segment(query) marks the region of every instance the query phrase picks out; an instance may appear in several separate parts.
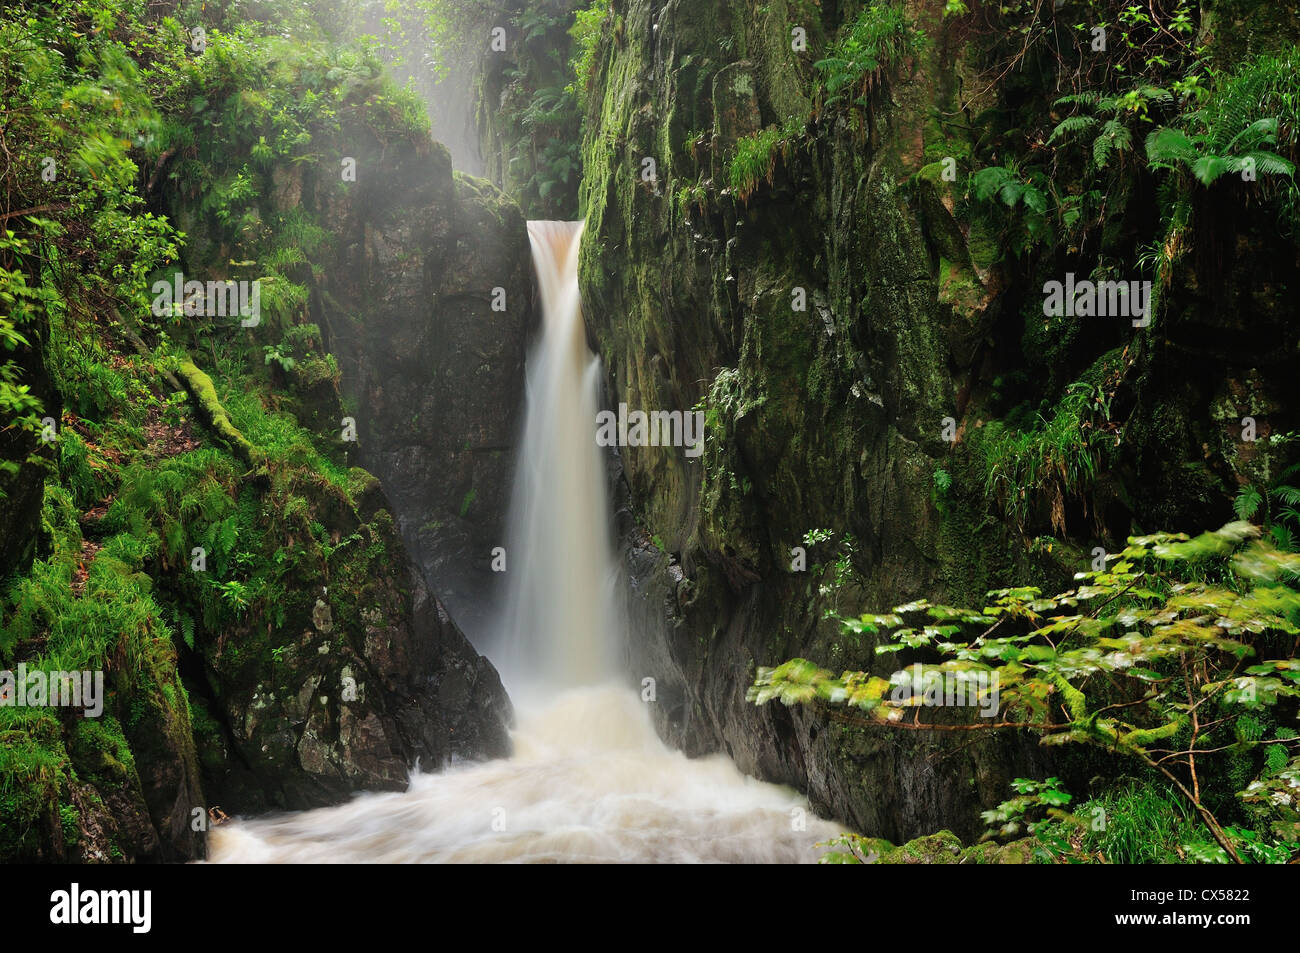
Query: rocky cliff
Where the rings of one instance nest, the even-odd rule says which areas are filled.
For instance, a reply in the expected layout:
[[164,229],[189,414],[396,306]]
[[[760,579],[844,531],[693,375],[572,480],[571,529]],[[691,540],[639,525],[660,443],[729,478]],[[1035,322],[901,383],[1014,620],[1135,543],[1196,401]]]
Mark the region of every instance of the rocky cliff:
[[[1272,361],[1257,339],[1187,380],[1176,362],[1188,356],[1193,321],[1157,331],[1044,322],[1041,301],[1020,290],[1072,265],[1068,251],[1033,258],[1008,255],[1000,223],[981,212],[963,185],[1021,121],[1019,79],[988,84],[998,45],[988,14],[946,17],[943,3],[909,3],[905,14],[927,37],[867,74],[853,104],[829,102],[814,64],[865,5],[615,0],[600,40],[596,86],[603,92],[585,120],[582,208],[587,221],[581,264],[584,304],[608,372],[609,402],[647,410],[704,410],[708,423],[704,455],[693,461],[680,448],[624,448],[620,461],[621,521],[631,592],[630,675],[657,679],[660,733],[691,752],[725,749],[745,771],[807,789],[814,804],[871,835],[904,840],[941,824],[967,836],[978,832],[978,811],[1005,798],[1010,767],[1044,766],[1041,750],[1010,734],[962,745],[920,742],[915,734],[865,729],[743,700],[756,667],[803,655],[835,669],[895,670],[895,659],[877,660],[871,637],[847,638],[825,613],[877,611],[920,597],[979,605],[985,590],[1014,581],[1065,584],[1093,545],[1112,546],[1141,527],[1197,530],[1228,514],[1239,472],[1226,421],[1248,407],[1269,409],[1276,429],[1285,377],[1254,372]],[[1076,378],[1089,386],[1116,379],[1113,419],[1132,418],[1114,465],[1080,495],[1048,487],[1019,490],[1030,511],[1019,525],[992,497],[984,428],[1025,398],[1046,414]],[[1133,221],[1156,216],[1134,205],[1126,222],[1106,221],[1102,255],[1136,256]],[[1124,486],[1138,459],[1168,478]],[[1276,286],[1264,283],[1269,306],[1293,313]],[[1186,445],[1207,447],[1205,460],[1169,452]]]
[[[332,454],[375,475],[361,491],[354,491],[356,514],[341,513],[342,525],[324,524],[329,539],[362,537],[369,558],[349,580],[330,573],[331,593],[316,601],[311,627],[281,655],[290,683],[268,697],[264,685],[234,703],[230,724],[276,723],[300,726],[293,746],[306,781],[274,771],[247,780],[240,797],[265,806],[319,804],[346,791],[401,786],[414,762],[432,769],[455,757],[497,756],[506,753],[510,707],[495,671],[462,633],[485,625],[496,575],[490,571],[491,548],[502,542],[523,386],[523,361],[533,304],[525,224],[516,206],[485,182],[453,173],[447,149],[414,131],[395,142],[370,103],[361,100],[322,147],[355,160],[356,178],[319,166],[276,167],[268,174],[262,213],[273,222],[304,215],[330,229],[295,276],[307,286],[304,318],[320,336],[298,335],[300,360],[284,373],[290,408]],[[312,685],[352,684],[363,701],[362,672],[376,689],[376,713],[316,708]],[[190,266],[199,273],[220,269],[222,256],[238,252],[218,241]],[[198,231],[193,205],[174,198],[175,217]],[[212,222],[203,233],[222,234]],[[330,647],[344,639],[341,655]]]
[[[490,549],[501,541],[532,302],[527,237],[518,207],[484,182],[454,176],[446,149],[432,140],[417,103],[394,88],[376,63],[343,53],[329,76],[317,69],[320,48],[221,36],[210,56],[168,74],[179,91],[160,121],[180,145],[164,149],[150,170],[120,202],[152,206],[143,220],[176,243],[126,249],[142,257],[110,287],[76,269],[94,267],[83,225],[70,230],[71,288],[44,327],[30,323],[20,359],[57,423],[57,440],[42,452],[53,466],[26,460],[36,437],[5,435],[4,458],[19,465],[2,501],[40,528],[0,546],[0,575],[9,574],[0,606],[0,657],[8,664],[103,671],[107,693],[102,715],[45,707],[5,708],[1,856],[17,860],[182,860],[202,856],[205,830],[226,815],[321,806],[360,790],[404,789],[411,769],[508,754],[511,708],[498,676],[453,620],[484,597]],[[257,283],[264,294],[257,318],[198,307],[152,308],[144,289],[179,272],[187,279]]]

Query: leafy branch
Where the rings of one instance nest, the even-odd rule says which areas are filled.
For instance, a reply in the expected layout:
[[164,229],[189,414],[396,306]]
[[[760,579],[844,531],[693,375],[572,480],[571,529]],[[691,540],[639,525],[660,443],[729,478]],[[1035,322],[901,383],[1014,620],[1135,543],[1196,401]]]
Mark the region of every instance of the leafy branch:
[[[1240,521],[1194,538],[1166,533],[1131,538],[1122,553],[1105,556],[1106,568],[1077,574],[1078,587],[1047,598],[1034,586],[990,591],[988,605],[974,609],[933,604],[925,600],[842,622],[846,631],[880,636],[876,654],[916,651],[941,657],[939,664],[917,664],[886,677],[848,670],[838,677],[802,658],[758,670],[746,698],[759,706],[777,698],[785,704],[815,704],[834,711],[840,720],[919,731],[978,731],[1014,728],[1034,731],[1046,745],[1082,743],[1134,760],[1167,778],[1195,810],[1227,856],[1242,861],[1232,839],[1202,797],[1200,761],[1221,751],[1229,715],[1300,700],[1300,662],[1294,655],[1247,663],[1280,636],[1300,637],[1300,594],[1287,583],[1300,568],[1300,555],[1280,551],[1251,524]],[[973,695],[985,718],[958,725],[922,722],[919,709],[929,703],[913,691],[916,683],[933,678],[961,678],[982,687]],[[1294,790],[1290,800],[1271,802],[1291,822],[1300,818]],[[1258,779],[1255,798],[1280,774],[1275,764]],[[1296,739],[1278,737],[1270,743],[1294,748]]]

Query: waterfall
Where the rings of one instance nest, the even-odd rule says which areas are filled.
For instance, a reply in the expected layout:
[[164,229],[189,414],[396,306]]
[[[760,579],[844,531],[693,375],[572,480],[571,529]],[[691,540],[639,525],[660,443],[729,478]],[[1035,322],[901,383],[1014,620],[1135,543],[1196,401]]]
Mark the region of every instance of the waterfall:
[[528,360],[526,420],[510,520],[503,637],[490,655],[504,674],[518,713],[511,758],[478,764],[452,764],[435,773],[415,773],[406,792],[365,794],[339,806],[221,825],[210,836],[209,853],[213,862],[808,862],[816,859],[815,844],[835,836],[840,827],[815,817],[796,791],[748,778],[723,754],[691,760],[662,744],[654,730],[647,700],[618,678],[615,648],[624,634],[612,587],[616,578],[610,534],[611,515],[600,449],[595,442],[600,366],[587,346],[578,290],[577,259],[582,223],[529,222],[529,232],[543,309],[541,335]]
[[532,221],[528,226],[541,305],[542,329],[527,366],[525,427],[511,507],[506,579],[507,589],[503,647],[497,662],[508,687],[547,688],[602,682],[612,677],[618,625],[614,589],[616,574],[610,529],[611,516],[601,452],[594,438],[600,383],[600,363],[587,347],[578,286],[577,260],[583,222]]

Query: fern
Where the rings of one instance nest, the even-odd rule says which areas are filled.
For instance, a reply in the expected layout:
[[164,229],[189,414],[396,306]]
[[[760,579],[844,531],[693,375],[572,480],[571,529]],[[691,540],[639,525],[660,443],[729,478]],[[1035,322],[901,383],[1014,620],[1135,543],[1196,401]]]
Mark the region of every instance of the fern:
[[1094,90],[1086,90],[1079,93],[1066,95],[1059,98],[1054,102],[1054,106],[1077,105],[1095,106],[1101,99],[1101,92]]
[[1240,490],[1233,504],[1234,511],[1239,519],[1244,520],[1251,519],[1258,512],[1264,498],[1257,488],[1252,485],[1246,485]]
[[1051,238],[1052,227],[1048,220],[1048,193],[1044,190],[1050,188],[1050,184],[1043,173],[1035,168],[1023,173],[1013,160],[1003,166],[992,166],[980,170],[972,176],[971,185],[977,200],[989,201],[995,198],[1009,210],[1016,211],[1019,206],[1022,210],[1014,222],[1021,228],[1016,237],[1017,253],[1021,252],[1038,242]]
[[1274,773],[1280,772],[1289,763],[1289,758],[1286,747],[1277,743],[1269,746],[1265,749],[1266,754],[1265,758],[1267,770]]
[[1098,120],[1092,116],[1079,115],[1068,117],[1060,122],[1054,129],[1047,141],[1049,144],[1063,136],[1072,134],[1095,126]]
[[1102,131],[1095,140],[1093,146],[1093,160],[1098,169],[1104,168],[1112,150],[1125,151],[1132,148],[1132,136],[1128,129],[1117,120],[1111,119],[1104,124]]
[[815,62],[814,67],[820,74],[819,83],[823,106],[828,107],[841,103],[846,96],[851,96],[853,105],[865,105],[866,97],[884,70],[892,68],[927,41],[924,31],[914,28],[902,7],[886,3],[876,3],[862,10],[843,35],[832,46],[827,56]]
[[1290,528],[1282,524],[1276,524],[1270,528],[1269,533],[1279,548],[1288,551],[1294,551],[1295,547],[1295,538]]
[[1250,171],[1278,177],[1293,178],[1296,164],[1274,150],[1294,148],[1298,111],[1293,90],[1295,69],[1298,65],[1294,51],[1282,60],[1272,57],[1258,57],[1219,85],[1205,106],[1184,116],[1181,129],[1168,127],[1157,128],[1146,139],[1147,158],[1152,168],[1189,171],[1196,181],[1207,188],[1225,175]]
[[1176,129],[1163,127],[1155,130],[1148,135],[1145,144],[1149,164],[1154,168],[1176,168],[1177,163],[1188,164],[1195,162],[1199,154],[1197,144],[1186,134]]
[[1273,496],[1289,506],[1300,506],[1300,489],[1289,485],[1278,485],[1273,488],[1272,493]]

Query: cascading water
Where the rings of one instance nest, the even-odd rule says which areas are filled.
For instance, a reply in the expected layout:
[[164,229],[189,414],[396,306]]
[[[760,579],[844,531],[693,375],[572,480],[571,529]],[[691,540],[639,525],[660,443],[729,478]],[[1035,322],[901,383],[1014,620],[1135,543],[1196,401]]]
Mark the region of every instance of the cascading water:
[[527,224],[542,306],[542,335],[528,362],[525,429],[511,510],[508,552],[505,639],[497,664],[508,687],[551,688],[604,681],[613,676],[613,636],[618,630],[613,590],[615,575],[604,467],[594,436],[599,389],[599,361],[587,347],[578,287],[577,258],[583,222],[535,221]]
[[836,835],[838,827],[813,817],[795,791],[747,778],[723,755],[691,760],[661,743],[639,694],[614,679],[614,657],[621,631],[613,590],[615,572],[609,529],[611,516],[595,429],[600,364],[587,348],[578,294],[577,257],[583,223],[529,222],[529,232],[543,307],[542,335],[529,360],[526,425],[512,506],[503,640],[493,653],[516,702],[518,721],[512,758],[413,775],[407,792],[363,795],[341,806],[222,825],[210,837],[210,856],[217,862],[487,862],[501,861],[644,862],[794,862],[815,860],[814,843]]

